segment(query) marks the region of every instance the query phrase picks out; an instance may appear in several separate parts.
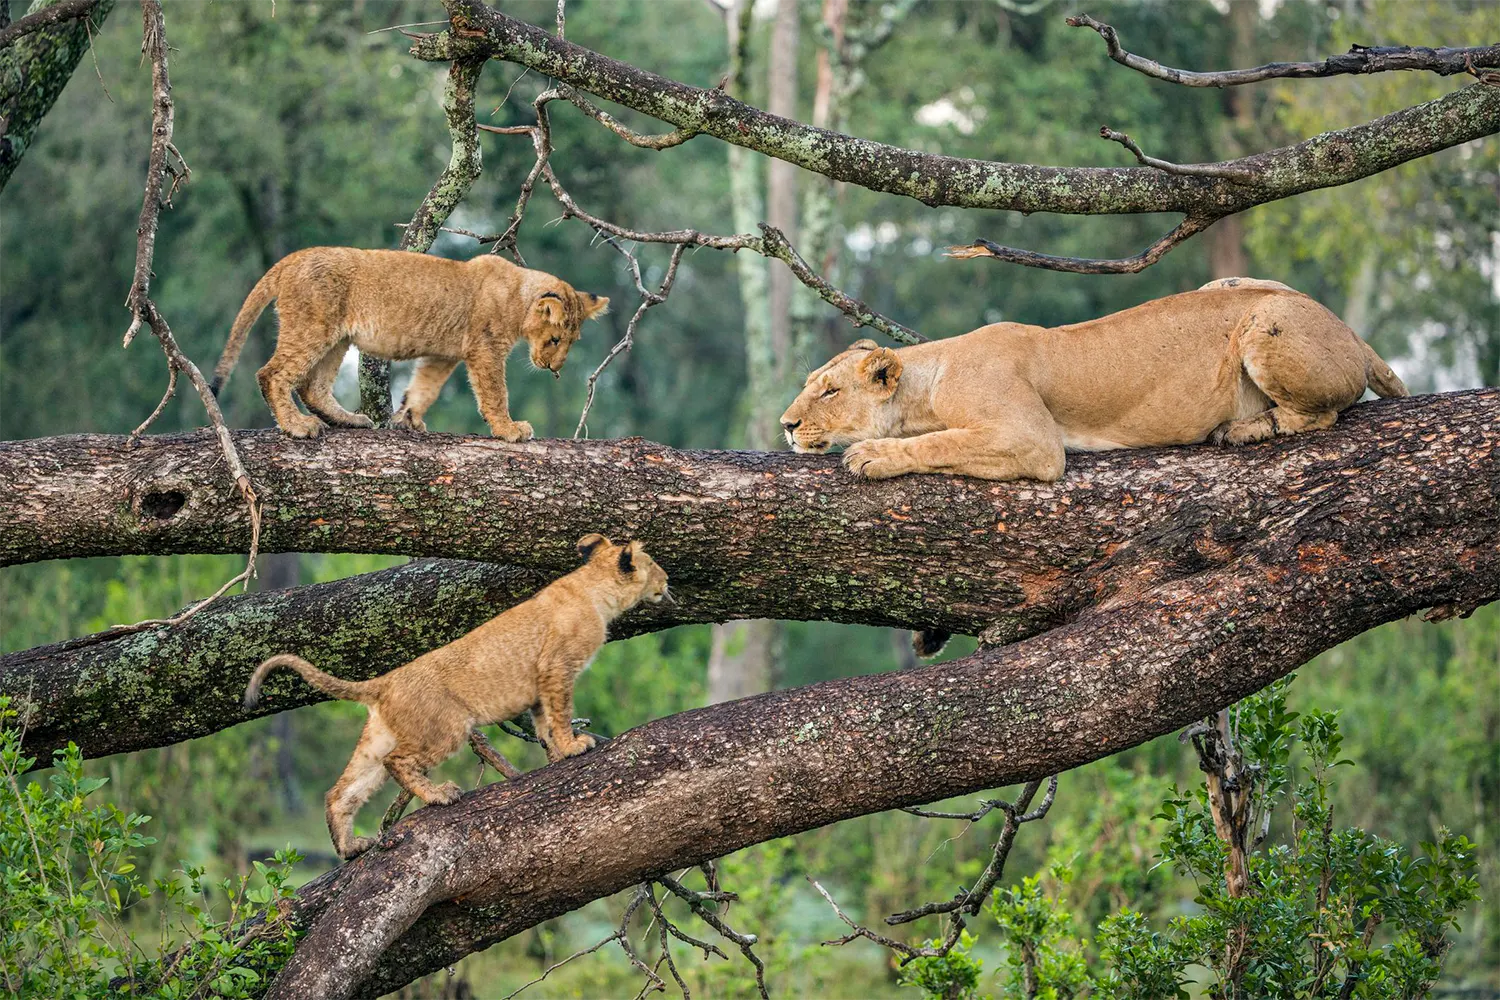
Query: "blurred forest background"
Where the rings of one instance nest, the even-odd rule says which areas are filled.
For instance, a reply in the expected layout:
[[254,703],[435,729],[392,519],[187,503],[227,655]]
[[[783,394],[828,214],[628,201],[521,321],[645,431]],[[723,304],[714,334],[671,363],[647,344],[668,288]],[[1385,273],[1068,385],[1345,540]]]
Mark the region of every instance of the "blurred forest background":
[[[834,192],[828,262],[835,282],[882,312],[934,337],[1003,319],[1052,325],[1081,320],[1197,286],[1222,269],[1282,280],[1324,301],[1379,348],[1415,392],[1500,384],[1500,141],[1492,139],[1420,160],[1356,184],[1266,206],[1217,226],[1140,275],[1091,277],[942,259],[941,246],[981,237],[1053,253],[1103,257],[1132,255],[1177,221],[1154,217],[1065,218],[937,209],[848,187]],[[220,2],[167,3],[178,145],[193,174],[162,219],[152,293],[190,357],[210,367],[251,284],[284,253],[321,243],[389,248],[450,154],[440,101],[445,67],[411,60],[396,25],[443,20],[432,2]],[[888,42],[865,59],[843,131],[904,146],[965,156],[1054,164],[1127,164],[1128,152],[1097,137],[1101,123],[1126,131],[1149,153],[1181,162],[1217,160],[1368,120],[1472,81],[1400,73],[1201,91],[1150,80],[1108,61],[1098,35],[1062,24],[1077,4],[922,1],[909,7]],[[110,17],[0,200],[0,439],[132,429],[163,390],[163,360],[149,337],[121,352],[151,114],[138,11],[123,3]],[[1389,624],[1333,651],[1301,670],[1289,703],[1339,711],[1348,759],[1334,802],[1338,820],[1414,846],[1445,825],[1479,843],[1482,900],[1464,914],[1446,985],[1500,992],[1500,614],[1492,606],[1461,622]],[[308,856],[296,877],[313,878],[331,862],[320,800],[346,759],[364,715],[356,704],[321,704],[182,745],[91,762],[111,802],[152,817],[139,866],[163,874],[188,861],[232,873],[290,843]],[[915,996],[875,946],[819,947],[844,930],[802,876],[814,874],[864,921],[950,891],[977,873],[994,832],[892,812],[754,848],[723,862],[723,884],[743,894],[736,925],[759,934],[775,995]],[[747,446],[746,274],[767,265],[704,249],[686,256],[671,299],[644,319],[634,347],[604,374],[588,426],[592,437],[639,435],[680,447]],[[1126,904],[1160,922],[1192,908],[1193,886],[1157,864],[1161,798],[1200,781],[1191,752],[1166,738],[1065,775],[1049,821],[1024,829],[1006,875],[1012,881],[1068,860],[1074,878],[1049,888],[1085,929]],[[1353,44],[1479,45],[1500,39],[1500,4],[1358,0],[1087,4],[1086,11],[1118,27],[1127,48],[1173,66],[1212,69],[1329,55]],[[568,107],[553,105],[554,167],[584,209],[634,229],[737,230],[726,147],[703,136],[662,154],[630,147]],[[81,560],[0,570],[3,652],[166,613],[205,595],[236,570],[236,556]],[[520,243],[529,263],[614,300],[612,315],[587,328],[559,382],[513,365],[511,412],[546,436],[572,435],[588,374],[623,331],[636,299],[624,260],[577,220],[554,225],[556,202],[540,187]],[[729,63],[724,19],[707,0],[571,0],[569,39],[675,79],[711,87]],[[578,685],[579,711],[608,735],[705,701],[712,630],[695,626],[610,645]],[[506,995],[557,959],[608,934],[622,907],[607,899],[464,961],[452,974],[484,997]],[[776,685],[899,668],[903,638],[884,630],[791,622],[780,639]],[[484,233],[501,229],[534,154],[524,138],[481,134],[485,171],[449,224]],[[616,951],[606,951],[562,969],[526,995],[630,995],[639,981]],[[479,87],[480,122],[523,124],[545,79],[492,62]],[[393,564],[376,556],[267,557],[260,587],[324,581]],[[274,325],[263,319],[223,400],[232,426],[271,425],[250,373],[270,354]],[[453,378],[427,419],[433,431],[484,433],[464,380]],[[820,4],[802,5],[796,117],[812,118]],[[747,101],[766,107],[775,2],[755,9]],[[686,965],[708,996],[750,996],[754,986],[742,962]],[[790,360],[797,373],[855,337],[839,314],[817,305],[815,351]],[[200,427],[200,403],[180,392],[154,430]],[[999,967],[1004,939],[992,922],[978,928],[974,952]],[[433,252],[462,258],[480,252],[473,240],[444,233]],[[552,3],[513,2],[507,12],[549,25]],[[660,280],[666,254],[642,248],[646,283]],[[501,748],[533,767],[541,757],[498,735]],[[447,776],[471,783],[474,762],[456,757]],[[853,4],[851,23],[880,16],[881,5]],[[338,392],[353,402],[349,365]]]

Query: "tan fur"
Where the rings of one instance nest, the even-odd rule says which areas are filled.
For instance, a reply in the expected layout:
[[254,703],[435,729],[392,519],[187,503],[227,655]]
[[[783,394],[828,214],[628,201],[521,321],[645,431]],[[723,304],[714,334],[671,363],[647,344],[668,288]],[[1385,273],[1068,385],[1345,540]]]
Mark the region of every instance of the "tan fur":
[[244,696],[247,707],[255,705],[265,675],[278,668],[295,669],[308,683],[336,698],[358,701],[370,707],[367,723],[346,769],[326,797],[328,824],[336,852],[347,859],[371,847],[372,839],[353,837],[355,813],[383,784],[387,774],[426,804],[450,804],[462,793],[455,784],[434,785],[426,774],[466,743],[475,727],[512,718],[528,709],[551,762],[582,753],[595,745],[592,737],[572,732],[574,682],[603,645],[610,622],[642,600],[659,601],[668,593],[666,572],[646,553],[639,540],[618,545],[595,533],[578,540],[585,564],[528,599],[454,641],[368,682],[348,682],[324,673],[301,658],[284,653],[264,661],[253,674]]
[[[412,252],[320,246],[295,252],[274,265],[251,291],[236,318],[213,380],[214,392],[226,381],[259,314],[276,298],[280,325],[275,353],[256,377],[279,426],[293,437],[314,437],[326,424],[371,427],[370,418],[344,410],[331,393],[334,378],[350,345],[376,357],[397,360],[418,359],[413,380],[394,419],[395,425],[425,431],[424,415],[457,365],[465,362],[480,411],[494,435],[510,442],[531,439],[533,431],[527,422],[510,420],[506,386],[506,357],[519,340],[528,340],[532,366],[559,372],[585,320],[605,313],[609,299],[576,291],[567,283],[545,272],[521,268],[493,254],[462,262]],[[296,390],[310,412],[301,414],[292,399]]]
[[1328,426],[1369,387],[1382,396],[1406,396],[1408,391],[1382,359],[1324,306],[1276,281],[1222,279],[1196,291],[1163,298],[1093,321],[1050,329],[1013,323],[993,324],[954,338],[892,350],[861,340],[810,375],[802,392],[780,418],[788,440],[798,452],[821,452],[845,444],[844,465],[860,476],[884,478],[913,473],[950,473],[997,480],[1028,478],[1051,481],[1063,476],[1066,450],[1102,450],[1203,442],[1243,444]]

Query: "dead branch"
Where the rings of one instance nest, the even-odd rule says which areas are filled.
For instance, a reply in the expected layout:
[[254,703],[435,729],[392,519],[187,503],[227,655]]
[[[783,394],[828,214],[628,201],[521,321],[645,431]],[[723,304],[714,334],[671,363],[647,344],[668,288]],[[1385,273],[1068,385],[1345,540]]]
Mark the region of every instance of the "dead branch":
[[1279,78],[1316,78],[1350,74],[1366,74],[1391,71],[1427,71],[1443,76],[1472,72],[1476,68],[1500,68],[1500,44],[1470,48],[1353,45],[1349,52],[1314,62],[1279,62],[1246,69],[1212,72],[1187,71],[1164,66],[1158,62],[1124,51],[1115,28],[1084,14],[1065,18],[1069,26],[1089,28],[1099,33],[1106,43],[1109,58],[1149,77],[1191,87],[1230,87]]
[[984,257],[1021,265],[1057,271],[1088,274],[1120,274],[1137,273],[1154,264],[1174,248],[1211,225],[1218,217],[1191,216],[1140,253],[1128,258],[1110,259],[1097,259],[1056,256],[999,245],[982,238],[969,245],[946,247],[945,256],[957,259]]
[[[142,325],[148,326],[157,338],[166,357],[169,375],[167,390],[159,404],[129,438],[133,444],[163,410],[175,391],[179,371],[185,373],[201,399],[234,485],[246,507],[251,528],[246,568],[208,597],[169,619],[152,619],[106,631],[106,636],[119,636],[150,628],[179,625],[201,611],[236,584],[247,583],[254,576],[259,543],[261,512],[260,503],[215,398],[200,370],[180,349],[171,330],[148,294],[161,209],[189,173],[185,161],[172,142],[174,110],[168,71],[164,17],[159,0],[142,0],[143,28],[142,52],[152,64],[153,98],[152,135],[144,197],[137,230],[138,238],[136,265],[127,304],[133,319],[122,340],[127,349]],[[171,188],[163,195],[164,179],[170,175],[173,179]],[[178,163],[173,165],[168,154],[176,155]]]
[[1137,143],[1126,134],[1101,125],[1100,136],[1105,139],[1119,143],[1132,153],[1141,164],[1170,173],[1187,176],[1221,177],[1238,183],[1251,184],[1260,182],[1261,178],[1255,172],[1241,168],[1234,168],[1211,164],[1179,164],[1145,155]]

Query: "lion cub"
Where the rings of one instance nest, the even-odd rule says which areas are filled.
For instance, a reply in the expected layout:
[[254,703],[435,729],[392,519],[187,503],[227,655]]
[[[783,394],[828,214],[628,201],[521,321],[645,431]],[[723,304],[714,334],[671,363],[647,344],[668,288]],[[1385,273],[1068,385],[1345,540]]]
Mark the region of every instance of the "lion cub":
[[347,860],[370,848],[375,839],[353,837],[354,815],[389,776],[428,805],[453,803],[462,792],[456,784],[433,785],[426,773],[460,748],[476,726],[507,720],[528,709],[551,762],[582,753],[595,745],[591,736],[572,733],[573,683],[604,644],[609,623],[644,599],[657,603],[668,593],[668,576],[636,540],[618,545],[598,534],[587,534],[576,543],[586,563],[528,599],[454,641],[381,676],[360,683],[328,675],[296,655],[282,654],[267,659],[254,672],[243,699],[247,708],[256,705],[266,675],[279,667],[295,670],[308,683],[334,698],[361,702],[370,708],[367,722],[347,768],[326,797],[326,818],[336,852]]
[[[317,246],[292,253],[273,266],[255,285],[238,313],[211,384],[215,395],[233,370],[254,322],[274,298],[279,300],[280,329],[273,357],[256,373],[262,391],[280,428],[295,438],[315,437],[326,424],[370,428],[370,418],[344,410],[331,393],[333,382],[348,348],[391,360],[419,359],[413,377],[394,420],[395,425],[425,431],[423,416],[458,363],[466,363],[480,412],[495,436],[511,442],[531,439],[532,426],[509,418],[506,383],[506,356],[521,339],[529,341],[532,366],[559,372],[585,320],[604,314],[609,298],[575,291],[569,284],[545,272],[521,268],[495,255],[482,255],[466,262],[402,251]],[[292,399],[298,392],[310,414],[300,413]]]

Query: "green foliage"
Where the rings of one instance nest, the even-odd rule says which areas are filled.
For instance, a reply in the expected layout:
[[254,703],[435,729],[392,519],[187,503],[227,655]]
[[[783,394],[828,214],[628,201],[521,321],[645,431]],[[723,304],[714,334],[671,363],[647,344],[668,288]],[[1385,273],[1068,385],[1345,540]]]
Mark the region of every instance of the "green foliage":
[[[970,953],[977,940],[972,934],[963,930],[956,946],[945,954],[936,956],[922,956],[914,959],[901,969],[899,983],[923,990],[924,1000],[977,1000],[980,996],[978,989],[984,962]],[[924,947],[935,948],[942,944],[939,940],[924,941]]]
[[[1252,787],[1250,889],[1232,894],[1225,877],[1231,851],[1217,832],[1206,788],[1168,794],[1156,818],[1164,822],[1160,861],[1196,883],[1195,911],[1169,919],[1162,932],[1140,911],[1125,908],[1099,923],[1099,970],[1090,972],[1068,910],[1057,895],[1044,892],[1042,876],[1030,876],[998,894],[990,910],[1005,937],[1007,974],[1000,996],[1061,998],[1084,995],[1121,1000],[1187,997],[1191,970],[1209,970],[1208,995],[1215,997],[1401,998],[1425,995],[1438,978],[1461,913],[1477,898],[1475,847],[1466,837],[1443,830],[1415,854],[1399,844],[1357,828],[1335,829],[1333,771],[1352,762],[1340,756],[1344,740],[1334,713],[1314,709],[1301,716],[1285,706],[1291,677],[1235,706],[1229,729],[1244,759],[1240,779]],[[959,947],[942,959],[927,959],[904,980],[932,997],[976,995],[975,968],[968,953],[976,942],[966,934]],[[1072,880],[1071,870],[1054,864],[1048,875],[1059,885]],[[1279,836],[1271,837],[1277,806],[1290,802]]]
[[[276,854],[274,866],[255,862],[255,874],[208,882],[203,868],[185,865],[179,873],[147,883],[136,869],[136,852],[156,842],[140,831],[152,818],[90,801],[109,779],[86,776],[78,749],[72,743],[55,755],[53,768],[44,780],[22,780],[20,775],[35,763],[20,752],[20,738],[8,697],[0,700],[0,890],[5,905],[0,918],[0,980],[12,996],[71,998],[139,997],[166,1000],[205,996],[235,998],[261,995],[263,975],[282,964],[292,951],[292,931],[278,916],[277,902],[290,895],[289,874],[300,856],[290,850]],[[160,926],[131,928],[133,914],[155,910]],[[259,923],[249,932],[241,924],[249,919]]]

